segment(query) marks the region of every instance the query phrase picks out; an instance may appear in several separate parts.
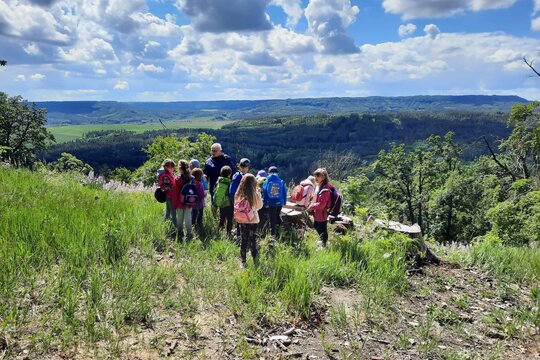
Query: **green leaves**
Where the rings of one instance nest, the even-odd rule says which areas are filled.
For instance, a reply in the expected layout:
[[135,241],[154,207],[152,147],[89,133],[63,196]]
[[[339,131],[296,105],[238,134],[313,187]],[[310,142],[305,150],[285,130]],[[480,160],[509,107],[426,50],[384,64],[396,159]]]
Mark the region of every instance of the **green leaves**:
[[26,100],[19,96],[11,97],[4,93],[0,92],[0,161],[8,162],[15,165],[28,166],[32,165],[37,159],[36,157],[38,153],[46,148],[55,139],[45,127],[47,122],[46,117],[46,111],[43,109],[38,109],[35,104],[30,105]]

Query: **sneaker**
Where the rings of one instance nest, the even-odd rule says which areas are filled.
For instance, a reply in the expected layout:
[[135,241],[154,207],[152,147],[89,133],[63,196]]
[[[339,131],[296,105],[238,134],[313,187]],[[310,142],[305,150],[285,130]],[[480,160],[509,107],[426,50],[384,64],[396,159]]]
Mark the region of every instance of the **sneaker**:
[[243,268],[247,268],[248,266],[248,265],[247,261],[242,261],[242,266]]

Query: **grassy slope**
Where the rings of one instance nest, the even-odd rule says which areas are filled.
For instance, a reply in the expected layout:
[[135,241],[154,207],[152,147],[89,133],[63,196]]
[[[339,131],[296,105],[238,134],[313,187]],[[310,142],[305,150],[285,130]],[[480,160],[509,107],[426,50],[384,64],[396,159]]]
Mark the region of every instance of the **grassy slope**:
[[[162,125],[158,122],[153,122],[151,123],[137,123],[115,124],[97,124],[81,125],[53,126],[49,127],[49,131],[55,136],[57,142],[60,143],[66,142],[82,138],[84,134],[92,131],[109,130],[122,130],[131,131],[137,133],[142,133],[146,131],[161,130],[163,129]],[[219,129],[224,126],[232,123],[232,121],[216,121],[209,118],[193,118],[193,119],[173,121],[168,121],[165,123],[168,129],[191,129],[195,128],[200,129]]]
[[[345,330],[367,332],[368,336],[389,338],[396,351],[415,350],[419,357],[444,357],[460,353],[461,349],[436,347],[444,341],[434,335],[432,321],[443,323],[451,318],[450,327],[462,326],[460,318],[452,318],[452,312],[439,304],[431,304],[420,327],[413,330],[415,338],[426,340],[411,347],[400,329],[392,328],[399,314],[409,316],[396,307],[402,299],[413,298],[409,293],[415,282],[407,277],[405,254],[413,244],[399,236],[375,235],[361,243],[349,237],[334,240],[329,250],[318,251],[313,233],[297,247],[263,241],[260,267],[243,270],[239,267],[237,246],[219,235],[209,211],[206,218],[210,242],[173,243],[164,236],[167,230],[161,220],[161,207],[147,194],[118,194],[80,185],[66,176],[0,169],[0,313],[0,347],[9,358],[28,350],[31,358],[47,357],[55,353],[78,357],[137,354],[141,357],[159,357],[176,350],[176,356],[226,357],[235,354],[243,359],[261,356],[262,348],[248,344],[244,337],[293,323],[308,330],[305,340],[324,353],[332,354],[332,349],[347,340],[341,351],[358,352],[378,355],[388,353],[389,349],[370,347],[343,334]],[[340,303],[325,305],[320,296],[328,286],[342,286],[357,290],[346,294],[357,301],[353,318]],[[526,336],[521,328],[539,319],[530,305],[521,309],[507,341]],[[505,268],[528,268],[530,273],[536,271],[540,253],[536,250],[526,250],[535,265],[517,261],[522,254],[515,253],[514,261],[505,261]],[[526,289],[536,282],[535,278],[519,276]],[[485,265],[499,262],[497,256],[483,257]],[[490,355],[495,349],[487,346],[474,351]],[[322,317],[328,319],[329,325],[312,326]],[[495,247],[486,251],[495,255],[502,250]],[[425,294],[434,290],[428,287]]]

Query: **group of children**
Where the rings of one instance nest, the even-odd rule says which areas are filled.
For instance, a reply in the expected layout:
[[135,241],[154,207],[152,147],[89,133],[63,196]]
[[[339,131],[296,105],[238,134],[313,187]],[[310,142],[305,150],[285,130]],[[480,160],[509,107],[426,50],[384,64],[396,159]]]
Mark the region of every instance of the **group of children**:
[[[236,174],[229,166],[223,166],[219,172],[220,176],[211,192],[212,206],[219,210],[219,229],[225,229],[228,235],[232,235],[233,221],[237,222],[237,234],[241,241],[241,257],[243,266],[247,266],[246,258],[249,247],[255,264],[258,262],[257,238],[269,230],[273,236],[278,236],[281,223],[281,211],[287,200],[287,188],[275,166],[270,167],[267,172],[262,170],[255,176],[249,172],[251,165],[249,158],[240,160]],[[209,193],[204,173],[200,166],[200,162],[194,159],[190,161],[180,160],[178,164],[178,177],[175,173],[175,162],[167,158],[163,163],[157,181],[158,189],[164,193],[166,205],[165,218],[171,220],[175,225],[178,238],[183,240],[185,231],[185,239],[190,240],[193,236],[193,229],[203,231],[203,213]],[[314,217],[316,229],[325,247],[328,241],[327,220],[332,203],[332,189],[326,170],[321,168],[316,170],[314,174],[294,188],[291,198],[297,205],[304,206]]]

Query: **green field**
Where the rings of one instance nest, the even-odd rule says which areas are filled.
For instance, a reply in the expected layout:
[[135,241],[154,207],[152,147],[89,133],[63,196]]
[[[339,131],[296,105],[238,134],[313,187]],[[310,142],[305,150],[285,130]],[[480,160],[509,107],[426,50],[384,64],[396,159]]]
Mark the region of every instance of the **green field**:
[[[158,122],[151,122],[147,123],[112,124],[96,124],[80,125],[58,126],[53,126],[49,127],[50,132],[55,136],[57,143],[62,143],[82,138],[84,134],[92,131],[109,130],[121,130],[132,131],[136,133],[142,133],[146,131],[158,130],[162,130],[163,126]],[[219,129],[228,124],[232,123],[232,121],[217,121],[207,117],[201,117],[184,120],[170,121],[164,122],[168,129],[191,129],[195,128],[208,129]]]

